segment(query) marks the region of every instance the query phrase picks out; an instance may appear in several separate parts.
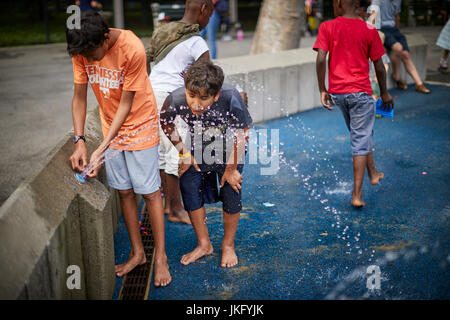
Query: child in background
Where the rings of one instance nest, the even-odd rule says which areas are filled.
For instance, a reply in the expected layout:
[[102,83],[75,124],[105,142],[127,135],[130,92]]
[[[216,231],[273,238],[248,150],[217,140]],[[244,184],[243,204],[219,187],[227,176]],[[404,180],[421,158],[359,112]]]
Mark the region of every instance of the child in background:
[[[180,88],[171,93],[164,103],[160,116],[161,126],[166,135],[177,149],[180,155],[180,164],[179,168],[180,184],[184,206],[188,212],[197,237],[198,245],[193,251],[183,256],[180,262],[185,265],[192,263],[204,256],[212,254],[213,250],[205,221],[206,215],[204,207],[204,203],[215,203],[220,199],[223,203],[224,237],[222,243],[222,250],[221,267],[233,267],[239,262],[234,247],[234,240],[242,207],[241,196],[243,161],[248,132],[252,119],[240,94],[234,87],[223,83],[224,77],[222,69],[208,61],[200,60],[195,62],[190,66],[185,75],[185,87]],[[185,145],[180,138],[173,122],[178,114],[190,126],[190,147]],[[220,197],[218,191],[217,181],[220,181]]]
[[[385,175],[377,171],[374,163],[372,149],[372,138],[375,119],[375,108],[369,76],[369,66],[367,62],[369,58],[374,62],[383,102],[385,109],[393,108],[393,100],[386,88],[386,72],[381,58],[385,52],[376,28],[369,28],[365,22],[355,13],[359,5],[359,0],[333,0],[334,13],[337,18],[323,23],[320,27],[318,36],[313,49],[318,51],[316,65],[321,101],[325,108],[333,111],[332,105],[337,105],[341,110],[349,130],[353,157],[354,186],[351,203],[354,207],[361,207],[365,205],[362,199],[362,188],[366,167],[372,185],[377,184]],[[326,58],[329,52],[329,90],[325,88]]]

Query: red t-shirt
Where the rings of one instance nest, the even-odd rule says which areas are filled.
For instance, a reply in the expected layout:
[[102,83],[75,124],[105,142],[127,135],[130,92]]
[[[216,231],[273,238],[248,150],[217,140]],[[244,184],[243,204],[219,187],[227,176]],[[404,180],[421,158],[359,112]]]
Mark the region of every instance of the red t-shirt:
[[368,59],[375,61],[382,57],[385,51],[379,35],[376,29],[362,20],[340,17],[321,24],[317,38],[313,48],[315,50],[322,49],[329,52],[328,67],[329,93],[341,94],[344,93],[367,92],[370,96],[372,92],[369,76],[369,66]]

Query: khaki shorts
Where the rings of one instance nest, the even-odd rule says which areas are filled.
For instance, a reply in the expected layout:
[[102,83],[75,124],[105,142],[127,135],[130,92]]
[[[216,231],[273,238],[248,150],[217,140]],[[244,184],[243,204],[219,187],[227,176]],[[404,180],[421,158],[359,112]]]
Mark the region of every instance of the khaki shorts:
[[[164,171],[165,173],[174,175],[178,177],[178,170],[179,154],[177,150],[172,143],[167,137],[160,126],[159,128],[160,136],[159,161],[159,169]],[[175,124],[179,134],[182,138],[183,142],[186,146],[186,138],[189,131],[188,125],[178,115],[175,120]],[[167,97],[170,93],[169,92],[153,91],[157,102],[158,112],[160,112],[164,102]]]

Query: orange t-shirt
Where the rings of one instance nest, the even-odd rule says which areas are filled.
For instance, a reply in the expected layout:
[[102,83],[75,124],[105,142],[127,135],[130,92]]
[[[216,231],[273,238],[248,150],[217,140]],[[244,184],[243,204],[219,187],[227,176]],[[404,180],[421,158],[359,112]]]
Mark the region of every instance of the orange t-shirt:
[[115,149],[134,150],[142,150],[156,146],[159,142],[159,125],[157,104],[146,69],[147,58],[142,41],[131,31],[127,30],[111,29],[120,31],[120,35],[113,46],[107,52],[101,61],[88,62],[82,55],[72,57],[74,77],[74,82],[78,84],[85,84],[89,82],[99,103],[103,135],[106,136],[115,115],[121,99],[122,91],[136,91],[131,109],[117,136],[110,145]]

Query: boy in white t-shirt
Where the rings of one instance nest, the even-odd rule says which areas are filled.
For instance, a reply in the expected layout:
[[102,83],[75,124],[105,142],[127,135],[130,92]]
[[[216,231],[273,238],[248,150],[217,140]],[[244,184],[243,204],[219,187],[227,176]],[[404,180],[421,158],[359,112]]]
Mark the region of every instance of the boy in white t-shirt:
[[[150,41],[150,47],[147,51],[149,77],[156,98],[159,112],[168,94],[184,85],[183,73],[190,64],[200,59],[210,60],[209,48],[204,39],[200,36],[199,31],[207,25],[214,8],[211,0],[187,0],[184,17],[179,21],[165,24],[155,30]],[[191,224],[188,214],[184,209],[182,202],[178,178],[178,169],[179,155],[176,149],[161,130],[160,137],[159,165],[165,202],[165,213],[169,214],[169,221]],[[177,117],[175,123],[182,138],[186,136],[188,128],[186,124],[181,118]],[[154,67],[150,69],[150,62],[154,62]]]

